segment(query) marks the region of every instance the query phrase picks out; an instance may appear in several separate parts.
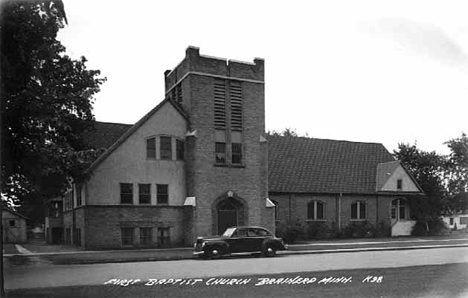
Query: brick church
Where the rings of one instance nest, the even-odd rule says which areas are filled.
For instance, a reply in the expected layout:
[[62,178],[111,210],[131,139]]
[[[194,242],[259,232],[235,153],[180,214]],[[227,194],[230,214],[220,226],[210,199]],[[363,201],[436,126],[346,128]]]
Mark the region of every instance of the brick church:
[[325,140],[297,137],[266,136],[265,129],[264,59],[254,59],[253,63],[236,61],[200,55],[198,48],[188,47],[183,61],[172,70],[165,72],[165,99],[134,125],[96,122],[95,129],[84,134],[85,140],[94,149],[105,149],[104,153],[91,165],[82,181],[76,181],[64,197],[50,200],[46,220],[46,238],[48,242],[62,242],[90,249],[129,247],[158,247],[191,245],[198,235],[221,234],[227,227],[235,225],[253,225],[262,226],[274,231],[277,224],[293,218],[306,222],[324,222],[330,226],[341,228],[353,221],[387,222],[404,234],[412,224],[408,201],[413,196],[422,194],[421,189],[401,164],[380,144]]

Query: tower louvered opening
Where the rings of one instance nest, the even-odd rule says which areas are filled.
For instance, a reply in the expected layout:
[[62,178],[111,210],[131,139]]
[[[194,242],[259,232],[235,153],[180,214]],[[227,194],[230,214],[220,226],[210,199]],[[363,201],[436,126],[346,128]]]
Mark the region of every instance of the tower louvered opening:
[[242,87],[240,83],[238,82],[231,82],[230,91],[231,116],[231,129],[234,130],[242,130],[243,126],[242,117],[243,119],[242,100]]
[[225,80],[216,80],[214,86],[214,124],[215,128],[222,129],[226,129],[226,84]]

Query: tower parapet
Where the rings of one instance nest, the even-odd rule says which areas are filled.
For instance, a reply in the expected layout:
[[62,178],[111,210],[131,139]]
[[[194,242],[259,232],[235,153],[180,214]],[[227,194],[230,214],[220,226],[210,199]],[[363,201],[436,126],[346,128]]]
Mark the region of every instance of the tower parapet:
[[232,60],[204,55],[200,55],[199,48],[190,46],[186,50],[186,55],[183,61],[172,70],[168,70],[164,73],[165,77],[165,89],[166,93],[180,81],[188,75],[191,74],[197,74],[243,81],[264,82],[264,60],[260,58],[256,58],[251,62],[247,62]]

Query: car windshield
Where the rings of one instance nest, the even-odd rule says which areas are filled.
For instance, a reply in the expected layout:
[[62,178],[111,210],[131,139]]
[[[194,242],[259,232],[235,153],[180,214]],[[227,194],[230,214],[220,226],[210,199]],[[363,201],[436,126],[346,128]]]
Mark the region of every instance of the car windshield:
[[223,234],[222,236],[227,237],[231,237],[234,232],[237,229],[233,228],[228,228]]

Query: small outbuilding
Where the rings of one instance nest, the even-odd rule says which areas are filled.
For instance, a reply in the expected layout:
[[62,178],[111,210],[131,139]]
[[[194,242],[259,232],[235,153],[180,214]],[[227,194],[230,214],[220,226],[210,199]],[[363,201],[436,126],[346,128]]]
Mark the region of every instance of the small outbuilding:
[[27,218],[21,214],[13,210],[6,208],[2,209],[3,243],[23,243],[27,242],[27,223],[26,225]]

